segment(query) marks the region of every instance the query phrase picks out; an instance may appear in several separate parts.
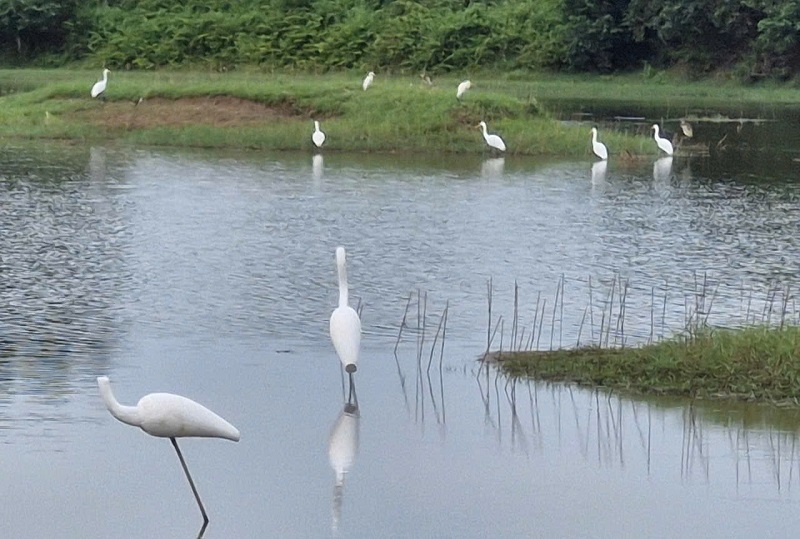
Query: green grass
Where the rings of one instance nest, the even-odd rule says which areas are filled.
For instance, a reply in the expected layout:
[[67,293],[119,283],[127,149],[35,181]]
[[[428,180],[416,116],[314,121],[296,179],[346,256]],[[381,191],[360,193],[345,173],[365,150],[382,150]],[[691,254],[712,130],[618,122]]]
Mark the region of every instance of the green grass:
[[[141,129],[126,129],[122,120],[119,125],[89,125],[74,113],[103,107],[102,103],[90,99],[87,92],[100,73],[95,70],[0,70],[0,137],[131,140],[138,143],[220,147],[235,146],[268,149],[308,149],[311,119],[320,119],[328,136],[328,150],[479,153],[486,149],[476,125],[481,119],[488,122],[491,131],[503,136],[511,154],[575,156],[590,156],[588,125],[570,125],[554,120],[541,106],[538,94],[557,94],[556,85],[537,82],[475,80],[476,86],[460,104],[454,94],[458,79],[438,79],[431,88],[417,77],[379,76],[367,93],[360,89],[361,74],[340,73],[320,75],[302,74],[266,74],[254,71],[215,73],[195,71],[111,72],[107,101],[130,102],[158,97],[167,99],[227,95],[258,102],[282,111],[285,116],[243,127],[222,127],[211,124],[174,126],[164,125]],[[605,130],[601,136],[614,153],[655,155],[655,148],[649,138]],[[560,90],[575,87],[574,81],[565,78]]]
[[[460,104],[454,97],[459,77],[436,78],[431,88],[418,77],[377,75],[372,89],[361,91],[361,73],[295,74],[241,70],[225,73],[199,71],[111,72],[107,94],[108,102],[133,103],[158,97],[173,100],[186,97],[231,96],[258,102],[281,111],[281,116],[243,126],[220,126],[210,122],[188,125],[155,125],[139,129],[127,128],[124,121],[88,124],[79,111],[102,110],[103,104],[88,97],[89,89],[99,76],[99,70],[50,70],[22,69],[0,71],[0,137],[77,139],[82,140],[121,140],[144,144],[210,147],[241,147],[275,150],[308,150],[312,119],[321,120],[328,136],[326,151],[347,151],[483,153],[487,149],[476,125],[481,119],[505,139],[509,154],[577,157],[591,159],[589,125],[555,121],[542,104],[555,99],[597,99],[609,102],[649,104],[658,107],[723,103],[729,106],[757,103],[800,103],[800,92],[784,86],[747,87],[724,81],[688,82],[674,77],[612,76],[477,73],[471,76],[474,85]],[[603,128],[601,136],[613,155],[657,155],[656,147],[649,137]]]
[[799,403],[800,391],[800,327],[775,328],[752,327],[741,329],[708,329],[686,338],[678,338],[646,346],[630,348],[608,348],[588,347],[566,350],[504,353],[496,358],[503,371],[512,376],[521,376],[550,381],[571,382],[594,387],[603,387],[634,393],[769,401]]

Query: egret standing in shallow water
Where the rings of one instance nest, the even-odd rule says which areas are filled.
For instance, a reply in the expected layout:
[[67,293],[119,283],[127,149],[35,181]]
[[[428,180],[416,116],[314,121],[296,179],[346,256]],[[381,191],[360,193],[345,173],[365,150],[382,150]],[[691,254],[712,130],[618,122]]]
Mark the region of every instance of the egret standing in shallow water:
[[471,88],[471,81],[469,80],[465,80],[459,84],[457,88],[457,92],[456,96],[459,101],[463,95]]
[[347,373],[351,375],[351,388],[352,386],[352,373],[356,372],[360,349],[361,331],[361,322],[357,312],[348,304],[348,287],[346,267],[346,256],[345,249],[340,246],[336,248],[336,257],[339,286],[339,301],[338,306],[333,312],[330,319],[330,336],[337,354]]
[[145,432],[153,436],[169,438],[178,455],[179,459],[204,519],[204,528],[208,521],[208,517],[175,438],[182,437],[198,437],[221,438],[238,442],[240,438],[240,432],[224,419],[203,406],[185,397],[167,393],[153,393],[146,395],[139,400],[136,406],[125,406],[120,404],[113,395],[108,377],[102,376],[97,378],[98,387],[106,407],[115,418],[124,423],[141,428]]
[[372,83],[375,76],[374,72],[370,71],[364,79],[362,83],[362,87],[364,91],[365,91],[369,88]]
[[487,126],[485,122],[481,121],[477,126],[482,129],[483,136],[487,144],[492,148],[502,152],[506,151],[506,146],[504,142],[501,137],[495,134],[487,134]]
[[108,77],[110,70],[106,68],[103,71],[103,78],[99,81],[94,84],[91,89],[91,97],[94,98],[100,97],[105,91],[107,87]]
[[603,143],[598,141],[597,137],[598,131],[596,127],[591,127],[592,141],[592,148],[595,155],[602,160],[606,160],[608,157],[608,152],[607,148]]
[[659,128],[658,124],[653,124],[651,128],[654,132],[654,139],[656,142],[658,147],[668,155],[672,156],[674,152],[673,145],[668,139],[662,138],[659,135]]
[[319,121],[314,121],[315,129],[314,133],[312,135],[312,140],[314,144],[317,148],[321,148],[324,143],[326,137],[325,133],[320,130],[320,125]]

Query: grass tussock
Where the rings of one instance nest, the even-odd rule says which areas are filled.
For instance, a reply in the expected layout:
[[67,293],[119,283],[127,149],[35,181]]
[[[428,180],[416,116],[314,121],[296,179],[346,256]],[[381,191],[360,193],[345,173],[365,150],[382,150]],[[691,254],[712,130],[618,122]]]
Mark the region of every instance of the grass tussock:
[[635,348],[610,348],[588,347],[566,350],[503,353],[495,358],[506,374],[552,381],[571,382],[594,387],[598,386],[637,393],[782,402],[800,404],[800,327],[773,328],[767,327],[751,327],[742,329],[706,329],[692,335]]

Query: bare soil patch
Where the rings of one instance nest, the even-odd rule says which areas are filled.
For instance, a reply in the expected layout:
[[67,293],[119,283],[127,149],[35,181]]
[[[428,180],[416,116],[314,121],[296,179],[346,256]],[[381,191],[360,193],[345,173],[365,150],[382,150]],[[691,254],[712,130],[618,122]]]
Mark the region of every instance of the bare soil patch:
[[173,100],[161,98],[146,99],[137,104],[129,101],[98,103],[94,107],[73,113],[77,119],[96,125],[113,128],[142,129],[163,126],[211,125],[222,127],[231,127],[255,125],[277,118],[287,118],[297,116],[290,107],[274,107],[243,99],[227,96],[214,96],[210,97],[190,97]]

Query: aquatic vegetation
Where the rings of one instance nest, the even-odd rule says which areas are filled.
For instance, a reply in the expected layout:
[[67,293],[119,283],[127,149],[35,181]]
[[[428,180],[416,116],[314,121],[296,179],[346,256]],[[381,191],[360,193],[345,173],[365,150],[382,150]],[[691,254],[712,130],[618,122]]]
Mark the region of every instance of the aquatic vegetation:
[[779,401],[800,404],[797,399],[800,394],[800,327],[791,326],[782,328],[756,327],[740,329],[708,329],[695,334],[637,347],[607,347],[591,346],[572,349],[545,351],[530,351],[496,354],[497,365],[510,375],[604,387],[626,391],[711,398]]

